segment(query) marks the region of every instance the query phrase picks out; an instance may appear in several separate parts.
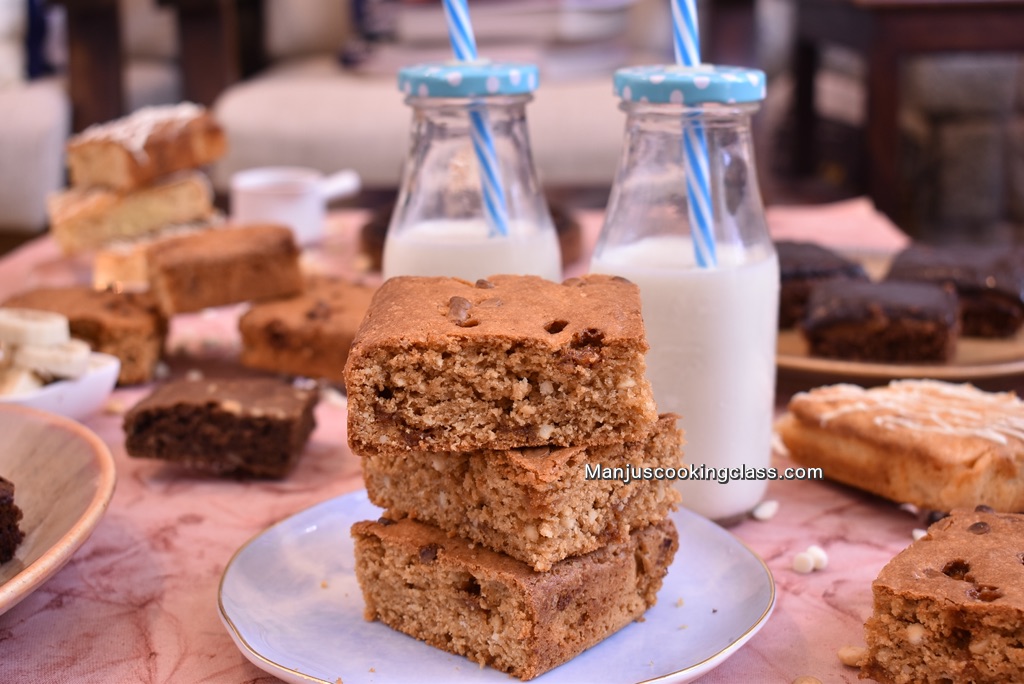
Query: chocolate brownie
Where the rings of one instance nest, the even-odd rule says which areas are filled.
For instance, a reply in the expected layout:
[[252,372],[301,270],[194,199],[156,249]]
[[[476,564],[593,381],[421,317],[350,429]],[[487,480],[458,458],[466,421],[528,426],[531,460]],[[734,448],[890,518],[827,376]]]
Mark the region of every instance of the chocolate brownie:
[[303,291],[303,280],[299,263],[299,249],[289,228],[277,225],[244,225],[204,231],[156,243],[147,250],[147,269],[150,280],[150,289],[163,312],[169,315],[236,303],[290,297]]
[[3,305],[46,310],[62,314],[68,318],[71,335],[88,343],[92,350],[117,356],[121,362],[118,384],[127,385],[149,382],[162,355],[168,330],[168,323],[149,294],[98,290],[83,286],[43,287],[17,294],[8,299]]
[[1024,681],[1024,516],[994,513],[981,507],[977,510],[958,510],[930,526],[927,535],[911,544],[884,567],[873,584],[874,612],[864,625],[868,651],[862,666],[862,676],[887,684],[911,684],[919,682],[960,682],[976,684],[999,684]]
[[954,356],[959,337],[958,300],[952,289],[929,283],[835,281],[819,282],[812,290],[806,314],[799,327],[812,356],[846,360],[884,362],[947,362]]
[[325,378],[338,383],[344,383],[344,368],[350,348],[376,288],[327,277],[312,277],[307,281],[304,293],[290,298],[254,304],[238,321],[242,342],[241,361],[243,365],[253,368],[313,378]]
[[19,526],[24,514],[14,501],[15,488],[13,483],[0,476],[0,563],[4,563],[12,559],[17,548],[24,539],[24,534]]
[[377,522],[358,522],[352,527],[356,557],[356,574],[365,599],[365,618],[381,622],[432,645],[527,681],[563,663],[641,617],[653,604],[679,544],[674,524],[669,520],[633,532],[628,539],[556,564],[549,572],[536,572],[526,564],[413,520],[392,521],[385,518]]
[[[525,562],[541,572],[567,557],[590,552],[611,541],[623,541],[631,531],[663,520],[680,497],[669,479],[640,479],[642,468],[680,469],[682,465],[681,435],[674,414],[663,415],[645,442],[591,447],[537,447],[504,451],[485,450],[460,453],[410,452],[399,456],[374,454],[363,457],[363,471],[370,500],[388,511],[389,517],[412,517]],[[603,468],[635,471],[635,479],[601,477]]]
[[961,301],[961,329],[964,336],[995,338],[1009,337],[1016,334],[1024,321],[1024,248],[989,245],[953,245],[937,247],[915,244],[897,254],[885,279],[890,280],[936,283],[955,287]]
[[779,262],[781,283],[778,325],[780,329],[789,329],[794,327],[804,318],[810,293],[814,285],[820,282],[833,279],[867,281],[868,277],[861,264],[841,256],[835,252],[816,243],[780,240],[775,242]]
[[648,348],[640,308],[639,289],[629,281],[615,276],[592,275],[558,284],[535,276],[500,275],[473,283],[450,277],[398,277],[387,280],[375,295],[349,355],[345,373],[348,396],[348,438],[353,451],[363,455],[376,452],[501,450],[544,445],[581,446],[643,441],[657,416],[643,357]]
[[302,389],[280,380],[267,378],[218,379],[207,378],[196,380],[177,380],[163,384],[129,410],[124,419],[127,454],[133,457],[159,459],[217,474],[235,474],[277,478],[285,476],[295,464],[315,426],[314,408],[319,396],[315,389]]

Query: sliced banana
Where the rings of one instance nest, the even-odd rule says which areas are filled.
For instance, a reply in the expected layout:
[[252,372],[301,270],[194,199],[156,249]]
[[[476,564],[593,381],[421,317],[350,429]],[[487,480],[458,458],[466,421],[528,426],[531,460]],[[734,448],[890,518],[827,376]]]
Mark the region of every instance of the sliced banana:
[[52,345],[22,345],[14,348],[13,361],[14,366],[31,370],[44,377],[65,378],[77,378],[87,371],[91,354],[91,348],[85,341],[72,339],[64,343]]
[[29,370],[21,368],[7,368],[0,371],[0,396],[13,396],[25,394],[33,392],[39,389],[43,386],[43,382],[36,374]]
[[0,342],[16,345],[55,345],[65,343],[70,340],[68,317],[58,313],[40,310],[23,308],[0,307]]

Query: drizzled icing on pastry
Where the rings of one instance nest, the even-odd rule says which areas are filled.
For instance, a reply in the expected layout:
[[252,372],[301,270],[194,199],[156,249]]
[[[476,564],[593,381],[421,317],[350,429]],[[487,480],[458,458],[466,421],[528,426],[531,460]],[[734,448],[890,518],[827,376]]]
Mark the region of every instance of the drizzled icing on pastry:
[[954,384],[930,380],[905,380],[892,382],[888,386],[868,389],[848,384],[840,384],[812,390],[816,399],[834,402],[836,407],[821,414],[820,421],[822,425],[848,414],[871,412],[874,425],[883,429],[905,429],[955,436],[981,438],[1004,446],[1013,440],[1024,444],[1024,403],[1012,393],[991,393],[980,390],[968,384]]
[[158,126],[169,125],[182,126],[199,116],[205,109],[199,105],[188,102],[173,105],[142,107],[126,117],[88,127],[77,136],[77,141],[105,140],[115,142],[122,145],[138,158],[142,159],[146,158],[145,143]]

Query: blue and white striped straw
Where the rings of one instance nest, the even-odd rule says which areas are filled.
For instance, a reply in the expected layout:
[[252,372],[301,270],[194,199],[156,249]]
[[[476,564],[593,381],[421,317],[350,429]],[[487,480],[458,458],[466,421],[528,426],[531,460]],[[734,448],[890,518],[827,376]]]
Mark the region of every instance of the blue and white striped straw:
[[[697,120],[684,123],[684,152],[687,171],[686,179],[689,217],[692,227],[695,256],[698,265],[704,267],[714,267],[717,263],[716,247],[713,230],[713,220],[709,176],[707,142],[703,124]],[[673,40],[676,62],[685,66],[696,66],[701,63],[700,52],[699,26],[695,0],[672,0]]]
[[[470,111],[472,142],[480,169],[484,209],[491,234],[507,235],[509,222],[498,161],[493,138],[486,112],[474,109]],[[478,59],[476,42],[469,16],[467,0],[444,0],[444,7],[451,44],[456,59],[462,61],[474,61]]]

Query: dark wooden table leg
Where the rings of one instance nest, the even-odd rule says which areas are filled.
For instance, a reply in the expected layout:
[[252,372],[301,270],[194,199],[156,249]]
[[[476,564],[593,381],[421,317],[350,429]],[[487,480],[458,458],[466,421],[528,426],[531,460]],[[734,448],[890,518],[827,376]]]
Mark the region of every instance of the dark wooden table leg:
[[240,75],[237,18],[234,0],[213,0],[209,2],[181,2],[177,5],[184,99],[210,107],[219,94],[229,85],[236,82]]
[[792,139],[792,146],[794,157],[794,171],[800,175],[809,175],[815,173],[817,161],[817,113],[815,107],[815,80],[819,65],[819,49],[812,40],[798,36],[795,41],[793,63],[794,89],[793,99],[794,127]]
[[120,38],[120,24],[117,5],[113,3],[82,3],[68,2],[66,6],[67,12],[66,19],[68,47],[68,86],[72,107],[72,127],[77,132],[93,124],[108,121],[124,114],[123,54]]
[[878,210],[884,213],[899,225],[904,218],[901,206],[901,185],[902,151],[898,116],[902,61],[898,45],[901,37],[889,27],[886,15],[880,15],[877,19],[874,41],[868,55],[866,132],[869,162],[868,190]]

